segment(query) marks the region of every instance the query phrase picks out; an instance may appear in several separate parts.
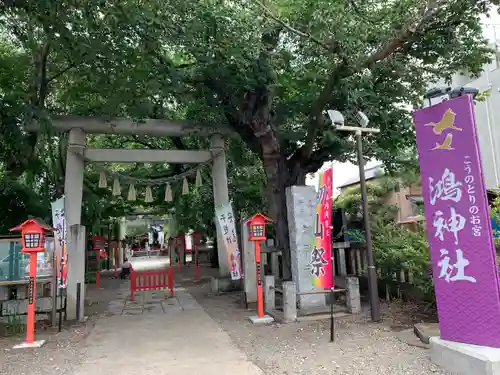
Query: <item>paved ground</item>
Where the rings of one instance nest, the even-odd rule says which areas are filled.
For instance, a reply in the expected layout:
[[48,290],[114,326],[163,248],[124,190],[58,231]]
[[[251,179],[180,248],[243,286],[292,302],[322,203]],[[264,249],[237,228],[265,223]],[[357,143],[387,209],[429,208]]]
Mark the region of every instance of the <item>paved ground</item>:
[[163,375],[197,374],[210,375],[236,374],[241,375],[265,375],[258,367],[247,359],[246,355],[234,344],[228,335],[209,316],[190,294],[184,288],[177,288],[175,298],[169,298],[167,293],[159,291],[142,293],[138,293],[134,302],[128,300],[128,282],[115,292],[116,296],[109,304],[107,314],[101,316],[78,329],[73,328],[52,336],[45,334],[39,335],[48,339],[48,345],[38,350],[19,352],[4,346],[3,356],[0,360],[0,374],[56,374],[88,375],[116,373],[122,375]]
[[[103,280],[103,290],[94,290],[90,285],[87,295],[92,302],[86,309],[86,314],[92,314],[86,324],[69,326],[59,333],[48,331],[36,334],[48,340],[48,344],[39,350],[11,351],[13,344],[19,342],[19,338],[0,339],[0,375],[95,375],[99,374],[168,375],[186,374],[221,375],[228,374],[235,375],[366,375],[450,375],[431,364],[426,350],[406,345],[397,340],[396,332],[419,320],[417,313],[406,306],[402,309],[395,304],[383,307],[383,323],[373,325],[365,315],[337,320],[336,343],[328,343],[328,321],[305,322],[282,325],[256,326],[249,323],[247,318],[255,312],[242,309],[237,293],[216,296],[210,293],[209,284],[189,282],[195,272],[187,267],[175,280],[188,289],[177,288],[176,298],[172,299],[162,292],[138,293],[134,302],[128,302],[128,281]],[[206,269],[202,274],[210,274],[214,270]]]
[[175,298],[167,298],[164,292],[156,292],[140,293],[134,302],[125,301],[129,290],[123,290],[115,301],[110,303],[110,313],[117,314],[100,319],[87,340],[91,345],[80,368],[73,373],[76,375],[93,375],[99,372],[106,374],[115,373],[122,375],[161,374],[175,375],[188,374],[223,375],[227,374],[256,375],[264,374],[258,367],[248,360],[242,351],[237,348],[230,338],[208,315],[187,291],[181,288],[177,290]]

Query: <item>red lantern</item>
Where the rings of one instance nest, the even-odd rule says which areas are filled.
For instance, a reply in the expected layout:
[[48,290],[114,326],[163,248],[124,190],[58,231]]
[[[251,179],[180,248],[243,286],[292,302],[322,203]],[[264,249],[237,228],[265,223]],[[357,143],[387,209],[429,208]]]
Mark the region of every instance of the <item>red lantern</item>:
[[266,239],[266,222],[271,222],[273,221],[260,213],[253,216],[248,222],[250,226],[250,232],[249,241],[261,241]]
[[44,243],[44,233],[48,231],[53,231],[53,228],[41,224],[34,219],[30,219],[16,227],[9,230],[12,231],[21,231],[23,248],[22,247],[22,252],[30,255],[29,279],[28,290],[28,310],[26,336],[26,343],[19,347],[29,347],[40,346],[44,342],[35,343],[34,339],[35,325],[36,286],[37,258],[37,253],[45,252]]
[[22,235],[22,241],[23,247],[21,251],[28,254],[32,253],[43,252],[45,251],[44,244],[44,233],[48,231],[53,231],[53,228],[43,225],[38,222],[34,219],[30,219],[14,228],[10,229],[10,231],[21,231]]

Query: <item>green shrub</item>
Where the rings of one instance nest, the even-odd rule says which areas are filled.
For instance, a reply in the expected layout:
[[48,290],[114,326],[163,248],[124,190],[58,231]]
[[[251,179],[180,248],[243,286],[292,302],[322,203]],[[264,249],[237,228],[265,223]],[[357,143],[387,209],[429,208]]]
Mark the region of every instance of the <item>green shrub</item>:
[[434,291],[431,273],[429,246],[427,238],[424,229],[420,225],[416,233],[408,230],[390,221],[380,220],[373,224],[372,239],[373,237],[373,250],[377,268],[380,273],[380,278],[382,282],[389,285],[395,283],[394,274],[399,275],[402,270],[407,274],[411,274],[413,278],[412,283],[413,286],[426,301],[434,301]]

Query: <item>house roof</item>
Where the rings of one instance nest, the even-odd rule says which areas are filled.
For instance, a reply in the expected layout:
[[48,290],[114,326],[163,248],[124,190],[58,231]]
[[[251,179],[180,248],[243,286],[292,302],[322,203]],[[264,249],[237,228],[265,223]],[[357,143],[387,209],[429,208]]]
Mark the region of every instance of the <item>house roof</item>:
[[[365,180],[370,180],[384,175],[385,171],[383,167],[383,164],[378,164],[374,166],[369,168],[365,168]],[[356,184],[360,182],[360,178],[358,173],[351,175],[343,184],[342,184],[336,187],[340,189]]]

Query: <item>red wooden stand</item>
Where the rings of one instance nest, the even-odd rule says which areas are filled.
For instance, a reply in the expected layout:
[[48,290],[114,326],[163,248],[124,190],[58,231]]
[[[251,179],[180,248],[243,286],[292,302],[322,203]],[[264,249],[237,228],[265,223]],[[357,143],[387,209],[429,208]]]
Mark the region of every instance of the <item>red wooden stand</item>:
[[140,291],[157,290],[170,289],[170,297],[174,297],[174,277],[173,268],[169,267],[168,269],[140,271],[131,270],[130,279],[130,300],[133,301],[135,292]]
[[264,310],[263,295],[262,274],[261,259],[261,255],[260,242],[256,240],[255,245],[256,270],[257,284],[257,313],[258,317],[264,317]]

